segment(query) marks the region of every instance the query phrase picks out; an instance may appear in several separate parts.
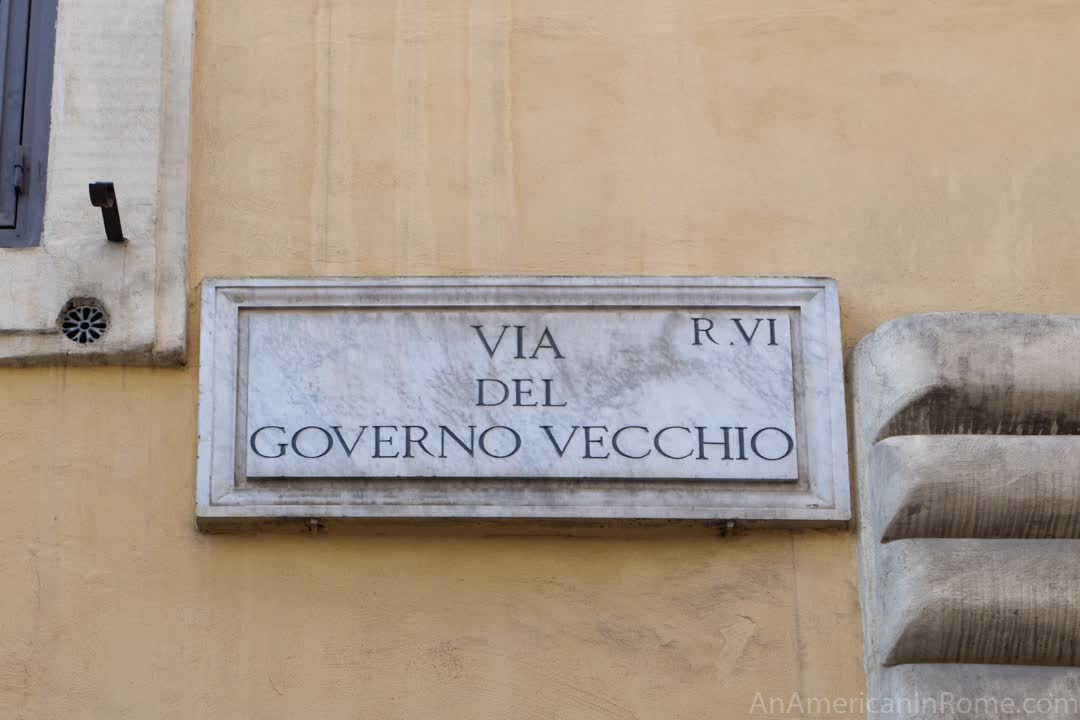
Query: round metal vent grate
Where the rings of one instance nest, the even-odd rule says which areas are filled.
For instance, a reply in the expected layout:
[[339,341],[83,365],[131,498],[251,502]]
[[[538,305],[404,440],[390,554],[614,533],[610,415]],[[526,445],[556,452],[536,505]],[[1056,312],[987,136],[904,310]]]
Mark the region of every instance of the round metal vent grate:
[[76,299],[69,302],[62,313],[60,319],[61,329],[65,336],[71,340],[80,344],[93,343],[102,337],[108,327],[108,318],[103,308],[93,300],[85,299]]

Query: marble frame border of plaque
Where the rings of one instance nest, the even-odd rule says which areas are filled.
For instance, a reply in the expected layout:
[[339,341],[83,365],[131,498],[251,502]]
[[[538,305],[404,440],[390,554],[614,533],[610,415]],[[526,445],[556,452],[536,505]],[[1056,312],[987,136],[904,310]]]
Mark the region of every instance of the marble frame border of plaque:
[[[196,519],[198,529],[217,532],[249,528],[325,527],[380,518],[415,519],[550,519],[586,521],[736,521],[740,524],[844,526],[850,519],[850,488],[838,294],[834,280],[822,278],[628,277],[390,277],[386,278],[282,278],[206,279],[202,287]],[[797,477],[718,479],[695,477],[463,477],[459,476],[387,477],[269,477],[265,471],[246,476],[261,460],[249,463],[248,403],[276,408],[274,395],[250,399],[249,378],[259,376],[259,389],[268,386],[267,376],[288,375],[289,369],[264,358],[252,365],[253,321],[263,342],[295,324],[265,325],[290,312],[293,318],[338,313],[407,313],[411,319],[433,312],[511,311],[542,316],[544,312],[654,313],[772,313],[789,317],[791,382],[793,401]],[[280,344],[293,344],[303,361],[307,341],[281,332]],[[748,332],[730,337],[750,344]],[[317,440],[331,434],[308,431]]]

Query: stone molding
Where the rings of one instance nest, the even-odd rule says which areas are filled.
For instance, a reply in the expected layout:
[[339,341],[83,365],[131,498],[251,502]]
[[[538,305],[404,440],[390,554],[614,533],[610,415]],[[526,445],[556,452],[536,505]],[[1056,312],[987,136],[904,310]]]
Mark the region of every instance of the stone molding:
[[[901,318],[883,325],[858,344],[848,363],[853,406],[854,460],[859,500],[859,561],[868,698],[894,701],[870,711],[870,718],[937,720],[1019,717],[1073,718],[1080,696],[1080,497],[1080,317],[1034,315],[941,313]],[[900,699],[939,698],[943,695],[984,700],[983,706],[900,705]],[[993,702],[1051,697],[1059,701],[1053,708],[1019,709],[1020,715],[1006,713]]]

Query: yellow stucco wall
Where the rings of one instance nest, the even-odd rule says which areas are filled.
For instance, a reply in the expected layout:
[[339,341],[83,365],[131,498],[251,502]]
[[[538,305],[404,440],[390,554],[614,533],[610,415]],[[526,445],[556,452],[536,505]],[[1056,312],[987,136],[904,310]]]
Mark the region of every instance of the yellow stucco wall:
[[[1080,7],[1074,2],[759,0],[202,0],[198,5],[190,246],[191,328],[197,336],[197,284],[206,276],[396,274],[830,274],[840,284],[846,347],[884,319],[931,308],[1080,312],[1080,122]],[[845,532],[753,532],[722,540],[701,534],[612,537],[458,537],[446,532],[345,537],[201,536],[192,529],[198,342],[192,341],[192,363],[185,369],[0,370],[0,578],[0,720],[480,718],[625,719],[747,717],[754,695],[858,696],[863,683],[853,537]]]

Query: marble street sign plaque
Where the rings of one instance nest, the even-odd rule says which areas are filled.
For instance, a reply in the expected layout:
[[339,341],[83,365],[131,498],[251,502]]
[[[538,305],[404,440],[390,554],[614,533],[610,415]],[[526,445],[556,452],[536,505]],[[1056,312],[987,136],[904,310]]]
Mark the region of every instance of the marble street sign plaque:
[[474,517],[720,519],[841,522],[848,519],[847,474],[837,301],[832,281],[812,279],[636,278],[323,279],[219,280],[204,283],[197,513],[200,527],[213,530],[281,520],[332,522],[373,517]]

